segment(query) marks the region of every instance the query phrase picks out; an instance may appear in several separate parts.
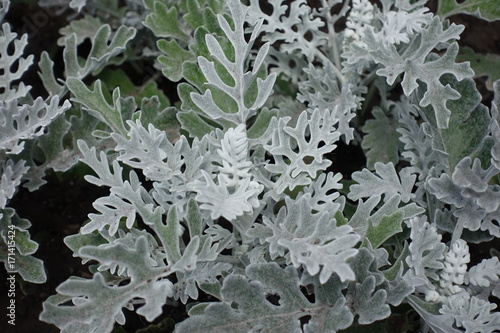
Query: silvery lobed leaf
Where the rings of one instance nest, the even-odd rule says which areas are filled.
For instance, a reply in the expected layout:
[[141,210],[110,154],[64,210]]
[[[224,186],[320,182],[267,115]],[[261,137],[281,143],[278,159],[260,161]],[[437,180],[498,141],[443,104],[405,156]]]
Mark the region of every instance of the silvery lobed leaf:
[[471,285],[482,287],[488,287],[494,284],[498,284],[500,276],[500,263],[498,257],[493,257],[489,259],[484,259],[479,263],[469,269],[465,276],[465,283]]
[[363,133],[365,133],[361,146],[365,151],[365,155],[367,159],[367,168],[372,171],[376,162],[397,164],[399,161],[399,146],[400,146],[397,120],[391,116],[387,116],[381,108],[375,107],[372,113],[375,118],[367,120],[362,128]]
[[[27,229],[32,225],[28,220],[20,218],[12,208],[0,209],[0,261],[4,262],[6,271],[10,274],[13,270],[12,253],[15,253],[15,260],[14,264],[15,270],[21,276],[24,281],[34,283],[44,283],[48,280],[43,261],[32,256],[38,249],[38,244],[30,238],[30,234]],[[14,248],[11,246],[14,241]]]
[[[353,317],[349,310],[343,297],[335,300],[331,303],[321,296],[314,304],[308,300],[300,289],[300,282],[296,270],[290,267],[283,269],[273,262],[264,264],[253,264],[247,267],[245,271],[246,275],[232,274],[225,279],[221,292],[223,302],[209,304],[204,310],[203,314],[194,315],[175,327],[178,333],[187,332],[191,333],[204,332],[227,332],[229,326],[233,333],[262,332],[274,332],[279,333],[302,332],[312,333],[317,331],[320,326],[323,333],[334,333],[348,327],[352,323]],[[269,295],[276,295],[280,301],[278,305],[273,304],[265,297]],[[304,317],[310,317],[309,321],[302,330],[300,320]],[[325,292],[334,292],[325,286]],[[236,308],[232,307],[232,303],[238,306]]]
[[351,304],[353,313],[358,316],[358,322],[363,325],[369,324],[385,318],[389,316],[391,312],[388,303],[386,305],[387,291],[379,287],[384,281],[383,274],[378,271],[374,255],[367,248],[362,248],[350,263],[353,270],[355,272],[356,280],[350,284],[346,296],[347,301]]
[[456,42],[450,45],[443,56],[433,61],[428,61],[427,56],[440,42],[446,42],[451,39],[458,39],[463,27],[452,24],[445,30],[438,17],[434,17],[427,27],[420,32],[419,38],[413,38],[405,52],[400,54],[394,45],[382,45],[371,30],[366,30],[366,37],[362,40],[367,44],[370,55],[375,62],[384,66],[377,70],[377,75],[386,76],[388,85],[392,85],[400,74],[405,73],[401,85],[406,96],[412,94],[419,85],[417,81],[421,81],[427,85],[427,89],[420,102],[421,106],[433,105],[438,128],[448,128],[451,111],[446,105],[446,101],[458,99],[461,95],[449,85],[444,86],[439,80],[442,75],[446,73],[453,74],[459,81],[474,75],[468,63],[455,64],[455,59],[458,52],[458,46]]
[[500,314],[498,311],[494,312],[497,306],[497,305],[470,295],[465,293],[449,297],[440,310],[441,314],[453,316],[456,326],[465,329],[465,333],[493,333],[497,331],[500,326]]
[[268,243],[271,257],[286,256],[288,261],[296,267],[304,266],[310,275],[315,275],[319,273],[320,282],[325,283],[334,274],[338,275],[342,281],[356,279],[347,261],[359,251],[355,247],[361,237],[353,232],[351,227],[346,225],[338,226],[335,220],[331,217],[332,213],[327,211],[322,213],[313,214],[309,203],[310,197],[303,196],[295,202],[289,199],[285,200],[288,206],[281,209],[274,221],[264,217],[265,229],[258,225],[247,232],[249,236],[269,235],[260,239],[261,243]]
[[[237,125],[243,123],[256,114],[258,109],[262,107],[271,93],[277,74],[266,75],[265,79],[259,78],[259,72],[269,48],[269,44],[264,44],[259,50],[254,62],[252,70],[246,71],[246,62],[251,48],[258,35],[262,22],[255,24],[249,42],[246,42],[244,26],[248,8],[238,1],[231,0],[227,2],[234,25],[234,30],[223,15],[218,14],[217,19],[221,28],[234,48],[234,61],[230,59],[217,39],[211,34],[205,35],[206,45],[212,58],[226,70],[226,75],[221,74],[216,68],[216,64],[203,56],[198,56],[198,61],[201,71],[206,79],[206,84],[209,88],[202,94],[195,92],[190,93],[190,97],[196,106],[214,120],[220,119]],[[213,97],[212,89],[223,92],[226,96],[234,101],[235,106],[227,110],[218,106]],[[256,94],[252,101],[245,100],[246,95],[254,82],[256,82]],[[232,80],[232,84],[227,82]]]
[[26,166],[24,161],[20,161],[15,164],[11,159],[7,159],[0,167],[0,209],[4,209],[7,203],[14,195],[17,189],[21,182],[23,175],[30,169]]
[[185,163],[180,152],[183,144],[183,139],[177,140],[174,145],[168,140],[165,131],[161,131],[149,123],[147,130],[138,119],[136,122],[128,121],[127,123],[130,129],[126,137],[116,133],[111,135],[117,144],[115,150],[120,153],[117,159],[134,168],[141,169],[146,177],[153,181],[164,182],[182,174],[181,168]]
[[0,149],[4,150],[11,154],[18,154],[23,150],[24,144],[23,140],[30,139],[41,136],[44,132],[44,128],[50,124],[56,117],[68,110],[71,104],[67,100],[59,107],[59,97],[54,95],[50,100],[48,105],[41,97],[37,98],[32,105],[27,104],[19,105],[16,98],[6,101],[0,100]]
[[[323,156],[337,147],[334,142],[338,141],[340,134],[337,129],[338,120],[332,114],[329,110],[321,111],[317,109],[310,114],[306,111],[302,112],[295,127],[287,126],[287,120],[282,118],[278,123],[278,128],[274,131],[271,143],[263,147],[274,156],[274,163],[270,163],[265,166],[267,170],[279,176],[273,187],[273,195],[280,195],[287,187],[291,190],[300,185],[309,185],[319,170],[324,170],[332,163]],[[294,149],[296,144],[298,149]]]
[[476,159],[472,162],[470,157],[466,157],[459,162],[455,168],[451,177],[444,172],[439,178],[428,179],[429,191],[439,199],[446,203],[450,204],[458,209],[454,211],[454,215],[458,218],[458,223],[463,225],[465,228],[475,231],[479,229],[486,230],[491,234],[496,236],[500,235],[500,229],[495,221],[498,221],[500,210],[500,186],[487,184],[493,174],[490,172],[492,167],[488,170],[482,169],[480,160]]
[[204,182],[200,182],[194,185],[194,189],[197,193],[196,200],[201,203],[200,208],[211,211],[211,218],[216,219],[222,216],[228,220],[231,221],[246,213],[250,213],[260,205],[257,197],[264,187],[258,183],[247,178],[241,180],[235,190],[231,191],[225,178],[220,175],[217,176],[217,184],[203,169],[201,171],[204,177]]
[[[261,28],[265,33],[263,40],[272,44],[282,41],[286,42],[280,44],[280,51],[289,54],[293,54],[297,51],[305,55],[308,61],[312,62],[319,53],[318,47],[326,43],[327,37],[320,29],[325,24],[319,17],[315,17],[314,13],[304,0],[295,1],[288,6],[284,4],[284,0],[277,0],[269,1],[273,11],[269,14],[262,12],[259,2],[251,0],[248,21],[254,24],[264,18],[265,22]],[[307,33],[311,38],[304,37]]]
[[[26,59],[22,57],[23,51],[28,44],[27,39],[28,35],[24,34],[20,39],[16,39],[17,34],[12,32],[9,23],[3,23],[0,32],[0,92],[0,99],[2,102],[6,102],[11,99],[15,99],[23,97],[27,95],[31,87],[29,86],[25,86],[23,82],[18,83],[17,87],[13,86],[29,68],[33,61],[33,55],[29,55]],[[8,47],[13,47],[14,51],[8,51]],[[8,10],[8,5],[6,10]]]
[[415,195],[412,193],[414,184],[417,176],[411,173],[411,168],[403,168],[399,173],[399,177],[392,162],[385,164],[378,162],[374,164],[375,173],[373,173],[367,169],[360,172],[358,171],[353,173],[352,179],[358,183],[351,186],[348,196],[350,200],[358,200],[361,198],[365,198],[385,194],[385,201],[397,194],[400,195],[403,202],[409,202]]
[[[149,258],[149,251],[147,238],[143,236],[136,239],[135,248],[131,249],[119,244],[104,248],[89,246],[80,249],[80,256],[97,260],[102,263],[118,263],[128,268],[131,278],[126,285],[118,286],[109,285],[102,273],[96,273],[91,280],[76,278],[69,279],[57,287],[58,294],[50,297],[44,304],[44,309],[40,316],[42,320],[54,324],[63,330],[75,324],[83,325],[87,331],[96,331],[104,333],[111,332],[113,328],[115,320],[124,323],[122,308],[127,306],[129,302],[136,298],[140,299],[145,303],[136,312],[145,317],[148,321],[152,321],[162,313],[162,308],[167,298],[173,296],[173,284],[166,278],[171,272],[163,265],[152,267]],[[68,301],[72,301],[72,305],[62,305]]]
[[438,271],[444,268],[443,260],[445,255],[446,245],[441,242],[441,235],[437,233],[436,228],[425,221],[425,217],[415,217],[410,220],[411,234],[410,233],[411,242],[409,247],[410,253],[406,258],[406,262],[410,269],[407,277],[413,284],[416,288],[421,287],[435,289],[430,281],[439,281]]

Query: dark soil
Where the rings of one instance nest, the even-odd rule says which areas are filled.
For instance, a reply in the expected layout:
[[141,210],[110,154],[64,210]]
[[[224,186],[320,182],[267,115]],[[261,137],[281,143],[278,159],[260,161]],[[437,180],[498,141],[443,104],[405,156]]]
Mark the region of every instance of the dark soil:
[[[94,200],[108,193],[107,189],[99,188],[87,183],[77,176],[69,174],[60,180],[56,175],[49,176],[49,183],[34,193],[21,189],[10,202],[9,206],[15,208],[20,217],[28,219],[33,224],[29,230],[33,239],[41,245],[35,255],[44,261],[48,278],[47,282],[40,285],[23,283],[20,278],[17,279],[16,312],[17,312],[15,329],[7,325],[4,317],[0,321],[0,332],[20,332],[55,333],[59,331],[56,327],[39,321],[38,317],[42,309],[42,302],[55,293],[55,288],[61,283],[71,276],[91,277],[87,269],[78,258],[74,258],[72,253],[63,242],[64,237],[77,233],[89,213],[94,211],[92,204]],[[500,21],[489,23],[470,16],[461,15],[451,18],[452,21],[466,25],[466,29],[459,44],[469,46],[478,52],[500,54]],[[60,26],[65,24],[64,20],[51,19],[44,28],[32,31],[33,37],[28,40],[37,42],[30,44],[30,48],[39,47],[39,49],[30,49],[28,53],[38,54],[48,45],[55,45],[46,41],[55,36]],[[25,24],[24,29],[29,33],[26,23],[41,15],[41,8],[12,6],[7,20],[21,28]],[[352,155],[336,157],[343,161],[348,161],[341,171],[345,176],[358,169],[365,163],[361,155],[349,153],[349,149],[340,149],[335,153]],[[151,324],[134,313],[127,313],[127,324],[121,332],[135,332]],[[167,318],[172,317],[176,323],[186,316],[184,308],[166,307],[164,316],[156,321],[156,324],[165,319],[164,324],[168,326]],[[473,246],[473,256],[481,258],[487,257],[490,247],[499,249],[498,240],[495,244],[489,243]],[[5,309],[7,305],[5,283],[0,283],[0,308]],[[491,100],[491,93],[484,89],[480,89],[485,98]],[[5,282],[6,274],[3,267],[0,271],[0,279]],[[171,321],[170,328],[164,327],[163,332],[171,330]],[[430,8],[434,8],[435,1],[431,1]],[[481,79],[477,82],[481,86]]]
[[[64,237],[77,233],[89,213],[93,211],[92,203],[95,199],[106,194],[106,190],[76,179],[62,181],[52,178],[50,182],[38,190],[32,193],[24,189],[19,192],[10,203],[11,207],[15,208],[19,216],[27,219],[33,224],[29,230],[33,240],[39,244],[39,248],[34,256],[44,261],[47,274],[47,282],[42,285],[23,283],[21,278],[17,278],[25,294],[18,290],[16,297],[16,332],[60,332],[56,327],[37,320],[38,316],[42,310],[42,303],[46,298],[55,293],[55,288],[70,276],[74,275],[89,278],[93,277],[81,263],[81,259],[73,257],[73,253],[63,242]],[[5,300],[2,298],[1,308],[4,309]],[[5,324],[5,320],[1,320],[0,327]],[[4,272],[2,269],[2,281],[6,281],[3,277]]]

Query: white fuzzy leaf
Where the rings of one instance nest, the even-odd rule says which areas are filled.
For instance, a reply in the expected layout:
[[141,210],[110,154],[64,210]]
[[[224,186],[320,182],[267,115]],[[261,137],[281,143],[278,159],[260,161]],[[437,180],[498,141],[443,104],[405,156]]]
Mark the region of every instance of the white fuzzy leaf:
[[[60,285],[57,290],[59,294],[51,297],[44,303],[44,310],[40,316],[42,320],[53,324],[62,329],[66,328],[70,325],[78,323],[85,325],[88,331],[111,332],[116,318],[121,318],[122,308],[135,298],[143,299],[144,305],[136,311],[150,322],[162,313],[162,308],[167,298],[173,296],[173,284],[166,277],[171,273],[162,266],[152,267],[149,261],[149,255],[148,242],[145,235],[137,239],[134,248],[129,248],[119,244],[103,248],[88,246],[80,249],[80,256],[97,260],[102,263],[118,263],[128,268],[131,277],[128,284],[121,286],[114,286],[109,284],[101,273],[96,273],[92,280],[76,278],[70,279]],[[67,306],[62,304],[73,299],[72,305]]]
[[287,126],[287,120],[281,118],[278,123],[278,128],[274,131],[271,143],[263,147],[272,154],[274,158],[274,163],[267,164],[265,168],[269,171],[279,176],[274,185],[274,190],[278,196],[287,188],[291,190],[300,185],[307,185],[311,183],[311,179],[316,177],[317,171],[324,170],[332,163],[328,159],[324,158],[325,154],[336,148],[335,142],[339,139],[340,135],[336,127],[338,120],[331,116],[330,110],[321,111],[317,109],[311,115],[306,111],[302,112],[295,127],[291,127]]
[[5,161],[4,164],[0,166],[0,209],[4,209],[7,203],[14,195],[17,189],[21,182],[23,175],[26,174],[29,168],[25,166],[25,161],[20,161],[16,163],[9,159],[10,160]]
[[499,311],[493,312],[497,305],[467,294],[461,294],[450,297],[440,310],[441,313],[445,315],[449,315],[453,317],[457,326],[465,329],[465,333],[492,333],[497,332],[500,325],[500,315]]
[[248,158],[249,153],[248,140],[245,127],[242,123],[235,128],[229,128],[221,141],[221,148],[216,151],[222,159],[222,165],[219,169],[226,182],[226,186],[236,186],[241,179],[251,177],[250,170],[252,163]]
[[368,50],[373,60],[384,67],[377,70],[377,74],[386,77],[388,85],[392,85],[400,74],[405,73],[401,85],[406,96],[411,95],[419,85],[417,81],[419,80],[426,84],[427,88],[425,93],[420,101],[421,106],[433,105],[438,128],[448,128],[451,111],[446,105],[446,101],[460,98],[460,94],[448,85],[444,86],[439,80],[444,73],[452,73],[459,81],[474,75],[468,63],[455,63],[455,59],[458,52],[458,43],[451,44],[442,57],[432,61],[427,60],[428,54],[441,42],[446,42],[451,39],[458,39],[463,27],[452,24],[445,30],[438,17],[434,17],[426,29],[422,30],[421,37],[412,39],[408,48],[412,50],[400,54],[394,45],[383,45],[371,31],[367,30],[366,36],[363,40],[368,46]]
[[[223,15],[218,14],[217,19],[221,28],[234,49],[234,61],[230,61],[219,41],[213,36],[208,33],[205,37],[206,45],[213,59],[225,68],[228,74],[220,74],[216,69],[215,63],[203,56],[198,56],[198,63],[202,72],[206,79],[206,83],[209,88],[203,95],[197,92],[191,92],[190,97],[196,106],[213,119],[230,122],[237,125],[244,123],[250,118],[256,114],[258,109],[265,103],[271,93],[277,74],[270,74],[263,80],[257,77],[259,68],[263,65],[263,61],[270,46],[265,46],[260,50],[253,69],[249,71],[244,70],[248,67],[247,61],[251,47],[259,31],[261,23],[257,22],[249,42],[246,41],[244,26],[248,8],[238,1],[231,0],[227,2],[234,24],[234,30]],[[235,102],[236,110],[226,110],[222,108],[215,102],[211,89],[221,91]],[[246,104],[245,96],[250,86],[257,79],[257,95],[250,108]],[[230,85],[224,80],[231,80],[234,84]]]
[[175,145],[169,142],[165,132],[157,129],[150,123],[147,130],[137,119],[137,122],[128,121],[127,123],[130,128],[127,137],[115,133],[111,135],[117,144],[115,150],[121,153],[117,159],[134,168],[142,169],[145,176],[152,181],[168,181],[177,176],[182,175],[181,168],[185,164],[180,151],[183,144],[182,139],[177,141]]
[[211,219],[216,219],[222,216],[230,221],[234,220],[238,217],[246,213],[250,213],[259,206],[258,194],[262,191],[263,186],[254,181],[252,181],[248,178],[241,180],[235,190],[231,192],[228,189],[228,185],[225,178],[220,174],[217,178],[218,185],[213,180],[203,169],[202,173],[205,179],[205,183],[199,183],[193,186],[197,194],[196,201],[201,203],[200,208],[211,211]]
[[411,231],[410,238],[412,240],[409,247],[410,253],[406,258],[406,262],[411,270],[408,278],[413,281],[413,286],[418,287],[433,288],[430,279],[434,281],[438,281],[439,277],[436,272],[444,268],[443,260],[446,248],[445,244],[441,242],[441,235],[438,234],[436,228],[425,222],[425,217],[417,217],[410,220]]
[[475,159],[471,166],[471,157],[465,157],[456,166],[451,177],[445,173],[438,178],[428,179],[429,191],[444,202],[452,205],[458,209],[454,211],[454,215],[458,218],[458,223],[462,224],[468,229],[475,231],[479,229],[486,230],[491,234],[496,236],[500,236],[500,228],[497,223],[500,218],[500,185],[489,185],[488,170],[482,169],[480,160]]
[[30,139],[41,136],[44,132],[45,127],[49,125],[55,118],[70,108],[70,102],[66,100],[61,107],[59,104],[59,97],[55,96],[50,99],[49,105],[40,97],[35,100],[33,105],[25,104],[20,106],[17,99],[11,99],[7,101],[0,100],[0,149],[12,154],[18,154],[24,149],[24,142],[20,140]]
[[488,287],[492,284],[497,284],[499,280],[500,276],[500,263],[498,257],[493,257],[489,259],[484,259],[478,264],[470,268],[465,277],[465,283],[476,286],[483,287]]
[[[264,18],[265,22],[262,26],[262,30],[266,32],[262,39],[273,44],[283,41],[285,42],[280,44],[280,51],[289,54],[293,54],[298,51],[305,55],[310,62],[314,61],[318,46],[324,44],[327,38],[326,34],[322,33],[320,28],[324,26],[324,22],[318,17],[314,17],[311,8],[307,6],[305,0],[295,1],[291,3],[289,7],[285,5],[283,0],[277,0],[269,1],[269,5],[272,6],[272,12],[269,14],[262,12],[258,1],[251,0],[248,21],[254,24],[260,21]],[[309,33],[310,39],[304,36]]]
[[[346,225],[337,226],[335,220],[331,218],[331,212],[312,214],[308,196],[303,196],[295,202],[287,199],[287,207],[281,209],[274,221],[264,218],[264,226],[273,232],[263,240],[269,244],[269,250],[272,258],[285,255],[295,267],[304,266],[311,275],[319,274],[320,283],[325,283],[334,273],[339,276],[342,281],[355,279],[354,273],[346,261],[356,255],[357,251],[354,247],[361,238],[358,234],[353,233],[351,227]],[[259,225],[248,231],[248,236],[257,235],[263,231]]]
[[412,174],[409,168],[402,169],[399,173],[399,177],[392,162],[385,164],[378,162],[374,164],[375,174],[366,169],[360,172],[354,172],[351,178],[359,184],[352,185],[348,197],[352,200],[358,200],[361,198],[384,195],[386,200],[399,193],[403,202],[408,202],[415,196],[412,192],[414,184],[416,179],[416,175]]
[[[22,75],[26,72],[33,62],[33,55],[29,55],[26,59],[22,57],[23,51],[28,43],[27,40],[28,35],[24,34],[20,39],[16,39],[17,34],[12,32],[9,23],[4,23],[0,32],[0,101],[5,102],[11,99],[15,99],[26,96],[31,88],[30,86],[26,86],[21,82],[17,87],[13,87],[13,83],[20,79]],[[13,52],[7,48],[12,47],[14,48]],[[18,68],[14,71],[12,71],[13,68]]]

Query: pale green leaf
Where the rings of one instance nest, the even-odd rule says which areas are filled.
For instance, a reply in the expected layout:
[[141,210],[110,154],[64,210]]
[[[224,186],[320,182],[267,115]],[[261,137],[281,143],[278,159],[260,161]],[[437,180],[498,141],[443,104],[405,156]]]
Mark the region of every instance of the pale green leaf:
[[[326,302],[323,298],[312,304],[299,289],[299,281],[296,271],[290,267],[282,269],[275,263],[250,265],[245,269],[248,278],[242,275],[235,274],[228,276],[225,280],[221,291],[222,303],[214,303],[204,306],[204,313],[194,315],[176,326],[176,332],[202,333],[228,332],[228,330],[233,333],[261,332],[286,333],[294,332],[300,329],[301,325],[299,319],[306,316],[310,317],[309,323],[304,326],[305,332],[318,332],[319,327],[323,333],[333,333],[339,330],[346,328],[352,323],[353,317],[346,304],[344,298],[336,299],[334,304]],[[273,304],[266,299],[268,293],[278,295],[280,299],[278,306]],[[232,308],[231,304],[238,305]]]
[[183,41],[187,41],[189,36],[183,31],[181,29],[178,23],[179,17],[177,8],[173,6],[168,9],[166,5],[159,1],[155,1],[152,10],[144,22],[147,27],[152,30],[154,34],[158,37],[168,37],[177,39]]
[[441,16],[444,19],[457,14],[465,14],[472,15],[477,17],[491,22],[492,21],[500,20],[500,8],[499,4],[497,0],[466,0],[458,2],[455,0],[439,0],[438,2],[437,15]]
[[4,262],[5,268],[7,272],[17,272],[25,282],[40,283],[44,283],[47,279],[43,263],[41,260],[32,256],[38,248],[38,244],[30,239],[30,235],[27,230],[31,225],[28,220],[20,218],[13,209],[9,208],[0,210],[0,261]]
[[374,249],[376,249],[380,246],[387,240],[391,237],[403,230],[401,225],[406,214],[402,211],[398,211],[393,214],[389,216],[384,216],[380,222],[376,227],[369,225],[366,235],[367,240],[369,241]]
[[452,86],[454,90],[458,92],[461,97],[456,100],[448,101],[447,106],[453,111],[450,116],[449,123],[449,128],[441,128],[435,122],[430,108],[424,108],[422,109],[427,121],[431,124],[433,145],[434,150],[444,152],[447,156],[450,170],[453,171],[457,163],[465,157],[479,154],[483,148],[488,133],[491,120],[486,107],[480,103],[481,97],[472,79],[466,79],[459,82],[449,74],[442,77],[442,82],[448,86]]
[[67,80],[67,85],[74,96],[73,100],[84,105],[86,110],[109,126],[113,132],[124,135],[127,133],[122,116],[122,110],[120,102],[119,104],[120,93],[120,89],[116,88],[113,92],[113,105],[108,104],[104,96],[100,80],[96,80],[93,91],[89,90],[85,84],[79,79],[75,77],[69,77]]
[[101,20],[97,17],[93,17],[89,15],[85,15],[81,20],[75,20],[71,21],[69,25],[60,29],[59,31],[62,36],[56,41],[59,46],[64,46],[65,44],[64,40],[68,36],[75,33],[77,38],[76,42],[78,46],[85,41],[84,40],[88,38],[91,39],[95,36],[98,30],[102,25]]
[[372,113],[375,119],[368,119],[362,129],[362,131],[366,134],[363,138],[361,145],[362,148],[366,150],[367,166],[368,169],[373,169],[376,162],[387,163],[391,162],[396,165],[399,161],[399,133],[396,131],[398,127],[398,120],[387,116],[381,108],[375,108]]
[[398,174],[392,162],[386,164],[378,162],[374,166],[375,172],[372,172],[365,168],[361,171],[357,171],[353,173],[352,178],[359,184],[355,184],[350,187],[349,199],[354,200],[358,200],[362,198],[377,196],[384,194],[386,200],[393,197],[395,194],[399,194],[403,202],[408,202],[416,196],[412,193],[416,178],[416,175],[411,174],[411,168],[404,168]]
[[468,47],[461,47],[459,53],[457,57],[457,61],[469,61],[471,66],[475,73],[475,78],[483,76],[487,76],[486,85],[487,89],[493,92],[493,82],[500,79],[500,55],[496,54],[482,54],[474,52],[474,50]]

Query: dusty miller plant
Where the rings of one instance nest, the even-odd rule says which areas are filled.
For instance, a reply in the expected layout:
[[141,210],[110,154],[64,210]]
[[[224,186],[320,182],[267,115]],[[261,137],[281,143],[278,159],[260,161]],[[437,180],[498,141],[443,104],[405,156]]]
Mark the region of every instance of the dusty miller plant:
[[[499,6],[493,1],[440,0],[437,17],[427,9],[425,0],[382,0],[380,7],[366,0],[320,0],[311,8],[306,1],[270,0],[264,8],[259,1],[217,0],[156,0],[109,2],[114,16],[105,16],[98,0],[74,0],[65,3],[81,15],[62,30],[58,43],[63,49],[64,77],[54,75],[53,62],[46,51],[39,56],[38,71],[48,97],[32,97],[20,78],[33,63],[33,55],[23,55],[28,36],[17,36],[3,19],[9,8],[9,0],[1,1],[0,64],[0,205],[0,257],[7,264],[9,252],[7,230],[15,228],[17,271],[26,282],[42,283],[47,279],[42,263],[36,256],[37,244],[30,239],[28,222],[7,205],[21,184],[33,191],[43,185],[46,171],[66,172],[81,161],[94,171],[84,178],[95,185],[109,188],[109,194],[94,201],[95,210],[77,234],[66,237],[65,243],[83,263],[91,262],[92,279],[73,277],[61,284],[45,303],[40,318],[66,332],[111,332],[116,323],[125,323],[124,308],[135,311],[150,322],[161,316],[165,306],[188,305],[189,318],[175,326],[175,332],[332,332],[379,329],[382,320],[398,314],[398,309],[412,308],[420,315],[422,332],[495,332],[500,326],[500,316],[492,299],[500,297],[500,262],[494,254],[471,266],[468,244],[485,242],[500,237],[500,129],[499,125],[500,83],[489,79],[495,98],[490,106],[483,105],[473,79],[475,73],[469,62],[458,62],[460,33],[465,29],[445,19],[459,12],[492,21],[500,18]],[[153,80],[127,90],[122,81],[131,82],[124,70],[110,70],[135,57],[155,57],[158,72],[176,84],[180,101],[172,105]],[[331,158],[340,144],[363,147],[367,167],[348,175],[337,174]],[[83,55],[77,46],[90,40],[90,51]],[[50,6],[60,2],[45,0],[39,3]]]

